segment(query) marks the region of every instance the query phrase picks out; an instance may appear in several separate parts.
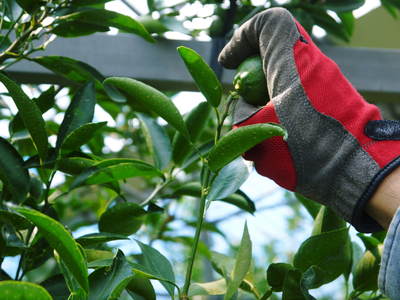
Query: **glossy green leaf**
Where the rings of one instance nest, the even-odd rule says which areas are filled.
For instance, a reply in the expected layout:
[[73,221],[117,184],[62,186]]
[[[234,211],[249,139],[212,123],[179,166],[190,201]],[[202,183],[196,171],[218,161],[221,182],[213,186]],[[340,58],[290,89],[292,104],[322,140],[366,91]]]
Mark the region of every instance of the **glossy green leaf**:
[[143,222],[146,211],[142,208],[138,204],[130,202],[126,202],[122,203],[119,203],[112,207],[106,210],[101,216],[98,224],[100,231],[125,235],[130,235],[134,233],[139,230]]
[[348,229],[346,228],[339,229],[312,236],[303,242],[296,254],[295,254],[293,263],[295,267],[305,272],[310,266],[315,265],[325,271],[323,282],[326,283],[336,279],[339,275],[344,274],[350,269],[351,261],[351,246],[348,234]]
[[106,122],[100,122],[98,123],[88,123],[80,126],[72,131],[67,135],[62,143],[61,148],[61,152],[64,153],[70,152],[74,150],[78,150],[81,146],[85,144],[103,127],[108,123]]
[[142,129],[148,146],[153,156],[155,165],[160,169],[163,169],[167,167],[171,159],[172,153],[171,142],[166,131],[162,126],[158,124],[156,120],[148,115],[143,113],[136,113],[137,117],[138,117],[142,124]]
[[71,235],[59,222],[35,210],[21,207],[20,207],[15,210],[23,215],[35,225],[39,230],[43,237],[47,240],[51,247],[57,251],[61,258],[65,263],[68,269],[73,275],[80,285],[85,291],[88,291],[88,276],[85,259]]
[[223,277],[221,279],[209,282],[203,283],[192,283],[189,288],[189,297],[191,297],[199,295],[205,295],[203,296],[212,295],[224,295],[227,291],[226,281]]
[[97,163],[97,161],[88,158],[80,157],[67,157],[60,159],[57,164],[58,169],[63,172],[68,174],[75,175],[82,173],[84,170],[91,167]]
[[135,274],[126,287],[126,289],[133,300],[156,300],[156,294],[154,289],[149,279],[145,277],[138,274]]
[[249,176],[249,172],[248,168],[243,161],[242,157],[239,157],[221,169],[211,186],[210,191],[207,197],[208,201],[219,200],[224,199],[237,191],[246,180]]
[[48,150],[48,143],[46,130],[44,121],[40,110],[34,101],[30,100],[20,87],[14,81],[9,78],[3,73],[0,72],[0,80],[8,90],[14,102],[17,107],[24,124],[31,136],[33,142],[37,150],[40,157],[43,161],[46,159]]
[[[46,112],[51,108],[52,108],[55,102],[56,90],[55,92],[54,86],[51,86],[50,88],[45,91],[37,98],[33,99],[33,100],[36,104],[40,110],[42,114]],[[11,133],[16,133],[17,131],[21,131],[26,128],[25,127],[20,113],[18,112],[14,117],[10,123],[9,128]]]
[[184,136],[189,138],[189,132],[181,115],[176,107],[173,103],[167,96],[156,89],[139,81],[130,78],[116,77],[110,77],[103,82],[106,84],[110,84],[130,95],[132,100],[146,107],[160,116]]
[[95,246],[111,241],[118,240],[127,240],[128,238],[124,235],[112,233],[104,232],[101,232],[97,233],[93,233],[84,235],[76,239],[76,243],[77,242],[84,247],[88,247]]
[[106,260],[113,259],[115,255],[114,254],[113,252],[105,250],[93,249],[84,249],[85,256],[88,263],[95,261],[102,260]]
[[330,10],[337,12],[337,13],[346,12],[352,11],[359,8],[365,4],[365,0],[354,0],[350,1],[346,0],[326,0],[324,3],[324,7]]
[[222,86],[213,70],[209,67],[202,57],[192,49],[182,46],[178,47],[178,51],[186,66],[191,75],[196,83],[196,84],[211,106],[217,107],[220,103],[222,95]]
[[21,299],[26,300],[53,300],[49,293],[42,287],[34,283],[18,281],[7,280],[0,282],[0,294],[3,299],[12,300],[17,300]]
[[139,176],[149,177],[162,176],[162,174],[159,170],[148,164],[142,161],[131,159],[106,159],[90,167],[77,176],[71,184],[70,189],[72,189],[82,185],[98,184],[102,184]]
[[321,206],[320,210],[314,221],[314,227],[313,225],[312,236],[317,235],[322,233],[331,231],[339,229],[346,227],[346,223],[343,219],[339,217],[329,208],[325,206]]
[[267,281],[273,290],[278,292],[282,291],[285,279],[288,272],[288,271],[293,269],[295,268],[291,265],[286,263],[274,263],[270,264],[267,270]]
[[118,299],[121,293],[125,288],[133,277],[133,273],[130,266],[122,252],[119,250],[113,261],[112,267],[102,268],[98,269],[89,276],[90,288],[89,296],[89,300],[105,300]]
[[[185,119],[186,127],[188,128],[190,136],[190,140],[193,144],[197,142],[205,128],[208,120],[209,120],[212,110],[210,105],[206,102],[202,102],[189,113]],[[194,148],[186,137],[181,134],[182,133],[177,132],[174,137],[173,142],[173,159],[175,163],[180,167],[187,157]]]
[[346,12],[338,13],[338,17],[339,17],[345,29],[349,36],[352,36],[354,31],[356,18],[354,16],[352,12],[350,11],[351,12]]
[[57,136],[56,149],[60,148],[67,137],[69,135],[75,130],[82,126],[92,121],[96,102],[95,90],[93,82],[89,82],[76,93],[66,111]]
[[245,152],[266,139],[276,136],[283,136],[287,133],[282,127],[276,124],[252,124],[254,125],[245,126],[231,131],[220,139],[216,145],[210,150],[208,157],[208,162],[209,168],[213,171],[218,171],[226,165]]
[[[70,292],[70,294],[68,298],[68,300],[87,300],[87,291],[84,289],[82,287],[76,279],[70,270],[62,260],[57,252],[55,252],[54,255],[55,259],[58,263],[58,267],[65,280],[65,282]],[[83,251],[80,247],[81,252],[83,253]]]
[[77,20],[67,21],[69,20],[63,20],[58,22],[52,32],[58,36],[67,38],[71,38],[84,36],[93,34],[97,32],[106,32],[110,30],[109,26],[90,24]]
[[299,270],[293,269],[287,271],[283,286],[282,300],[317,300],[309,294],[307,290],[304,289],[301,285],[302,274]]
[[23,165],[24,162],[22,158],[13,146],[6,140],[0,137],[0,178],[3,183],[5,188],[11,192],[14,201],[20,203],[24,201],[30,188],[30,179],[29,174],[27,170]]
[[154,19],[152,16],[148,15],[144,15],[137,18],[137,20],[142,24],[149,33],[161,34],[170,30],[158,19]]
[[381,4],[386,10],[393,18],[397,19],[398,14],[395,6],[392,5],[390,0],[381,0]]
[[[64,23],[70,23],[79,22],[79,24],[93,26],[99,26],[114,27],[119,29],[125,32],[132,33],[138,35],[151,43],[155,41],[147,31],[141,23],[130,17],[116,12],[102,9],[90,9],[76,12],[59,18],[56,23],[60,26]],[[55,34],[63,36],[58,29],[57,24],[53,31]]]
[[46,4],[46,2],[45,1],[37,0],[16,0],[19,6],[29,13],[33,13],[36,10],[42,5]]
[[140,247],[142,251],[144,261],[144,265],[151,273],[158,277],[163,278],[170,281],[168,282],[162,281],[160,283],[164,286],[171,298],[174,298],[174,285],[169,282],[176,282],[175,281],[175,276],[171,264],[166,257],[161,254],[158,250],[142,243],[138,241],[136,241]]
[[238,289],[240,285],[244,279],[250,268],[252,257],[252,242],[251,242],[247,227],[247,222],[245,224],[241,241],[236,257],[234,268],[232,274],[230,278],[226,278],[227,280],[227,291],[224,297],[225,300],[231,299]]

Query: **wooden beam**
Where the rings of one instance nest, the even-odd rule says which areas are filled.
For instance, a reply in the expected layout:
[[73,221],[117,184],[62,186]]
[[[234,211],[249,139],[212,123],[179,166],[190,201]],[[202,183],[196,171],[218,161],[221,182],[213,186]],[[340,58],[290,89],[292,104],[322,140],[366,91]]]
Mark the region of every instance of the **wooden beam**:
[[[124,34],[114,35],[96,34],[90,36],[70,39],[58,38],[43,52],[37,55],[58,55],[71,57],[85,62],[96,68],[105,76],[128,76],[148,83],[160,89],[173,90],[197,90],[176,50],[177,46],[184,45],[194,49],[208,61],[211,54],[211,42],[172,40],[161,39],[154,45],[144,41],[140,38],[132,35]],[[324,46],[322,50],[340,66],[344,73],[360,92],[368,99],[373,102],[392,101],[400,101],[400,50],[391,50]],[[65,82],[58,76],[38,65],[28,61],[21,61],[8,69],[12,76],[24,83],[61,83]],[[230,70],[225,70],[222,79],[224,86],[229,89],[234,72]]]

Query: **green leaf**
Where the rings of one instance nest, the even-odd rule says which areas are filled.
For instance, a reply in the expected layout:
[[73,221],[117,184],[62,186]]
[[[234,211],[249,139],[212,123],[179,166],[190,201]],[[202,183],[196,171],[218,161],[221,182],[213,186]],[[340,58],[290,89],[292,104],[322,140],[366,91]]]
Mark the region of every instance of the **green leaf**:
[[189,297],[191,297],[199,295],[205,295],[203,296],[212,295],[224,295],[227,291],[226,281],[223,277],[221,279],[209,282],[203,283],[192,283],[189,288]]
[[171,160],[172,152],[171,144],[170,140],[166,131],[163,127],[159,125],[155,119],[146,114],[142,113],[136,113],[137,117],[138,117],[142,124],[142,128],[146,141],[151,153],[154,158],[154,162],[158,169],[162,169],[166,168]]
[[132,100],[146,107],[160,116],[184,136],[189,139],[190,135],[183,119],[177,108],[167,96],[156,89],[139,81],[130,78],[116,77],[110,77],[103,82],[106,84],[110,84],[130,95]]
[[47,240],[51,247],[57,251],[61,258],[65,263],[68,269],[74,276],[82,288],[86,291],[88,291],[88,276],[85,259],[71,235],[59,222],[35,210],[27,208],[20,207],[15,210],[23,215],[35,225],[39,230],[43,237]]
[[267,279],[268,283],[274,291],[275,291],[279,292],[283,290],[283,287],[286,276],[289,270],[293,270],[295,268],[291,265],[286,263],[274,263],[270,264],[267,270]]
[[[56,92],[53,85],[51,87],[42,93],[38,98],[32,100],[36,103],[42,114],[46,112],[51,108],[54,106],[56,93]],[[19,131],[21,131],[26,128],[25,127],[20,113],[18,112],[14,117],[10,123],[9,127],[10,131],[14,134]]]
[[211,106],[218,107],[221,100],[222,94],[222,87],[216,75],[213,71],[207,64],[201,56],[193,50],[183,46],[177,48],[179,53],[183,60],[188,70],[196,83],[196,84]]
[[9,224],[13,226],[18,230],[22,230],[27,229],[31,226],[31,223],[25,218],[19,214],[11,210],[0,209],[0,224]]
[[85,169],[87,169],[91,167],[97,163],[97,161],[88,158],[80,157],[67,157],[60,159],[57,164],[58,170],[68,174],[75,175],[82,173]]
[[319,212],[320,211],[321,205],[314,201],[305,197],[298,193],[294,193],[295,196],[297,200],[301,202],[311,216],[315,219]]
[[50,295],[44,288],[39,285],[29,282],[14,281],[10,280],[0,281],[0,294],[5,299],[14,300],[12,299],[35,300],[54,300]]
[[72,131],[67,135],[62,143],[61,148],[61,152],[64,154],[70,152],[74,150],[78,150],[81,146],[87,143],[97,132],[99,130],[107,124],[107,122],[101,122],[97,123],[88,123],[80,126]]
[[42,5],[46,4],[46,2],[45,1],[35,0],[16,0],[19,6],[29,13],[32,13]]
[[128,240],[128,238],[124,235],[112,233],[104,232],[100,232],[98,233],[93,233],[85,235],[82,236],[76,239],[76,243],[77,242],[84,247],[90,247],[99,245],[110,241],[119,240]]
[[[54,255],[56,261],[58,265],[58,267],[65,280],[65,282],[70,292],[70,294],[68,298],[68,300],[87,300],[87,291],[84,290],[76,279],[67,267],[66,265],[61,259],[57,252],[55,252]],[[83,254],[83,251],[81,248],[82,252]]]
[[53,254],[53,251],[46,239],[42,237],[35,238],[29,247],[24,253],[23,260],[23,264],[22,266],[25,272],[29,272],[29,271],[37,268],[47,261]]
[[236,256],[235,264],[232,275],[229,279],[227,277],[227,291],[223,299],[231,299],[238,289],[240,285],[244,279],[250,268],[252,256],[252,245],[248,231],[247,227],[247,223],[245,223],[241,243],[238,252]]
[[276,124],[254,124],[234,129],[220,139],[214,147],[210,151],[208,155],[208,163],[209,167],[213,172],[217,171],[245,152],[266,139],[276,136],[283,136],[287,133],[282,127]]
[[63,24],[73,23],[72,24],[76,23],[86,26],[97,26],[114,27],[119,29],[125,32],[132,33],[138,35],[146,40],[150,42],[156,42],[147,31],[143,25],[139,22],[132,18],[128,16],[120,14],[116,12],[102,9],[89,9],[80,11],[61,17],[57,20],[55,28],[53,29],[53,33],[62,36],[67,36],[63,34],[65,31],[59,29],[59,26],[63,26]]
[[317,300],[309,294],[301,285],[302,274],[299,270],[293,269],[292,269],[287,272],[284,283],[283,288],[282,300]]
[[127,290],[129,295],[134,299],[132,300],[156,300],[156,294],[154,289],[149,279],[139,274],[135,274],[126,287],[126,291]]
[[134,233],[139,230],[143,222],[146,211],[142,208],[138,204],[129,202],[125,202],[123,203],[119,203],[112,207],[106,210],[101,216],[98,224],[100,231],[125,235],[130,235]]
[[142,15],[137,18],[137,22],[138,20],[145,28],[149,33],[161,34],[170,30],[158,19],[154,19],[152,16],[148,15]]
[[338,13],[338,17],[339,17],[345,29],[349,36],[352,36],[354,31],[355,23],[356,18],[354,16],[352,12],[345,12],[341,13]]
[[28,97],[18,85],[4,74],[0,72],[0,80],[8,90],[14,102],[17,107],[24,124],[31,136],[34,144],[42,161],[46,160],[48,149],[48,144],[47,135],[45,127],[45,123],[42,117],[42,113],[34,101],[30,100]]
[[315,265],[325,271],[323,281],[325,284],[335,279],[340,275],[348,272],[351,261],[351,246],[347,227],[312,236],[303,242],[296,254],[295,254],[293,263],[295,267],[305,272],[310,266]]
[[339,217],[329,208],[325,206],[321,206],[320,210],[314,221],[314,226],[312,232],[312,236],[317,235],[322,233],[331,231],[339,229],[346,227],[346,223],[343,219]]
[[73,189],[81,185],[102,184],[139,176],[151,177],[162,176],[162,173],[157,169],[145,162],[133,159],[105,159],[86,169],[80,174],[79,174],[71,184],[70,189]]
[[161,281],[161,283],[165,288],[171,297],[174,298],[174,286],[170,282],[175,282],[175,276],[171,265],[167,258],[162,255],[159,251],[149,246],[144,244],[139,241],[136,241],[140,247],[142,251],[144,261],[144,265],[151,273],[158,277],[163,278],[169,281],[169,282]]
[[338,13],[347,12],[352,11],[358,8],[359,8],[365,4],[365,0],[354,0],[350,1],[346,0],[326,0],[324,3],[324,7],[327,9],[334,11]]
[[56,149],[60,149],[63,143],[67,136],[80,127],[85,124],[91,122],[93,118],[96,101],[94,83],[89,81],[85,86],[78,90],[65,113],[64,118],[62,122],[57,136]]
[[365,252],[361,259],[357,262],[356,267],[353,273],[353,286],[355,290],[362,291],[374,291],[378,289],[378,276],[380,267],[381,255],[383,247],[381,244],[380,250],[379,256],[368,250]]
[[84,249],[85,256],[88,263],[90,263],[94,261],[105,260],[112,260],[114,257],[115,256],[113,252],[104,250],[92,249]]
[[244,163],[242,158],[239,157],[221,169],[211,186],[210,191],[207,197],[208,201],[220,200],[225,198],[236,192],[249,176],[249,171],[247,167]]
[[96,80],[100,82],[104,81],[104,77],[101,73],[91,66],[83,62],[68,57],[58,56],[45,56],[43,57],[36,57],[31,60],[52,71],[57,74],[62,76],[71,81],[81,83],[87,83],[85,82]]
[[55,300],[63,300],[68,299],[69,291],[64,278],[62,274],[58,274],[48,278],[44,281],[39,284],[46,289],[50,294],[53,298]]
[[173,142],[173,159],[175,163],[180,167],[190,153],[194,149],[193,144],[197,142],[205,128],[211,114],[211,106],[206,102],[202,102],[189,113],[185,119],[186,127],[188,128],[190,136],[190,141],[184,136],[181,133],[177,132],[174,137]]
[[397,11],[395,6],[391,5],[390,0],[381,0],[381,5],[386,9],[388,13],[392,15],[393,18],[397,19]]
[[105,300],[118,299],[121,293],[132,279],[134,274],[133,273],[130,266],[122,252],[119,250],[113,261],[112,267],[101,268],[94,271],[89,277],[90,287],[89,300]]
[[18,203],[21,203],[25,200],[30,188],[30,179],[29,174],[27,170],[23,165],[24,162],[22,158],[14,147],[4,139],[0,137],[0,178],[3,183],[5,188],[11,192],[13,200]]

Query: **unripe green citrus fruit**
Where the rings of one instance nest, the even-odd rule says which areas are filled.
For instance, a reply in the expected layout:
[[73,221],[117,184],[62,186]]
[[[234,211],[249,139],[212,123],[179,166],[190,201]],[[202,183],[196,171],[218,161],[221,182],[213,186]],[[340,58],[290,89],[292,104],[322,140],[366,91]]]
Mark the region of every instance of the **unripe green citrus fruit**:
[[261,57],[257,56],[256,56],[245,59],[239,66],[233,81],[234,88],[241,97],[248,103],[254,105],[265,105],[269,101],[269,97],[267,88],[267,84],[263,70]]

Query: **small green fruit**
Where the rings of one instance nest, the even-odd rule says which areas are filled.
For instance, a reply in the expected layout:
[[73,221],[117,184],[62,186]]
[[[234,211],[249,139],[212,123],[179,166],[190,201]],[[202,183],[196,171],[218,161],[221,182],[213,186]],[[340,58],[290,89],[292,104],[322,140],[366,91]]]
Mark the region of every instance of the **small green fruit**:
[[250,104],[260,106],[265,105],[270,99],[268,93],[267,87],[267,83],[265,77],[262,66],[262,61],[259,56],[256,56],[248,58],[239,65],[238,69],[233,81],[234,88],[240,96],[242,96],[245,101]]

